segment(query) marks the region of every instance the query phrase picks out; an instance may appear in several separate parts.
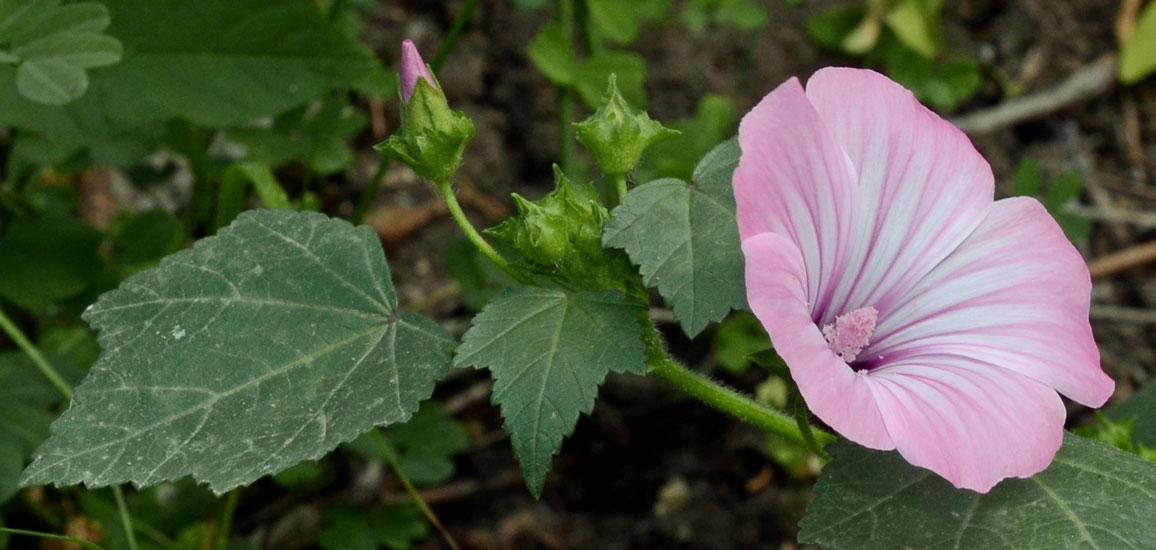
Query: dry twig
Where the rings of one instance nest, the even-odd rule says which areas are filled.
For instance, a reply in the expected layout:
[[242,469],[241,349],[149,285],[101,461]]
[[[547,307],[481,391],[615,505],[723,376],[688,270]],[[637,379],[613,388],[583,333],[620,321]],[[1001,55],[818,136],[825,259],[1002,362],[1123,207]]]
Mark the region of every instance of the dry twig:
[[1016,98],[991,108],[971,113],[951,120],[954,124],[969,134],[981,134],[990,133],[1029,120],[1038,118],[1098,96],[1111,88],[1116,76],[1116,59],[1114,55],[1108,54],[1075,72],[1054,88]]
[[1156,240],[1098,258],[1089,263],[1089,268],[1092,278],[1104,277],[1117,274],[1136,267],[1156,262]]

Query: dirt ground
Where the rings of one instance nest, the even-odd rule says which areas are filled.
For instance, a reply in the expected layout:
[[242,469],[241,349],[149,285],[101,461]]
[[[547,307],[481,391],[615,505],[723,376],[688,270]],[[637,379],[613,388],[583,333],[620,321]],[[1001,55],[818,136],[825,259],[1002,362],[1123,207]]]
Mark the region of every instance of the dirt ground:
[[[475,445],[458,460],[458,477],[447,485],[426,492],[435,510],[463,548],[536,549],[765,549],[794,547],[795,525],[809,498],[809,484],[791,481],[759,451],[766,444],[760,434],[702,406],[685,401],[658,381],[623,376],[608,380],[593,416],[581,419],[576,434],[565,443],[541,500],[535,501],[523,487],[497,411],[488,404],[486,373],[460,372],[437,390],[458,418],[470,425]],[[1091,263],[1143,245],[1156,237],[1156,81],[1127,88],[1117,86],[1032,119],[972,137],[995,171],[999,194],[1007,195],[1015,165],[1027,155],[1038,159],[1047,174],[1079,169],[1088,185],[1080,207],[1097,222],[1085,254]],[[555,156],[554,91],[530,64],[523,51],[547,14],[517,10],[505,0],[484,2],[439,77],[453,105],[466,111],[478,127],[458,182],[473,198],[465,203],[480,225],[494,222],[510,209],[510,191],[538,197],[552,187],[549,167]],[[633,47],[647,59],[649,111],[658,121],[690,116],[700,96],[718,92],[735,98],[742,113],[789,75],[805,77],[821,66],[855,63],[818,49],[806,36],[804,21],[835,3],[803,0],[799,6],[768,0],[770,24],[755,34],[720,28],[693,35],[678,25],[647,28]],[[983,91],[951,115],[988,111],[1006,100],[1000,80],[1016,83],[1026,94],[1047,93],[1115,49],[1118,2],[1104,0],[947,2],[944,26],[947,52],[978,58],[986,67]],[[403,302],[436,315],[451,329],[464,331],[470,315],[450,288],[441,250],[458,235],[456,227],[432,205],[436,196],[403,167],[392,168],[376,211],[377,220],[416,219],[387,249]],[[1151,265],[1136,261],[1103,266],[1095,278],[1093,322],[1106,370],[1118,381],[1118,400],[1156,374],[1156,283]],[[402,38],[413,38],[424,52],[432,52],[462,2],[405,0],[385,3],[368,26],[366,39],[389,61]],[[672,331],[670,337],[691,364],[705,356],[709,334],[687,343]],[[361,154],[363,180],[373,169],[377,156],[367,146]],[[754,374],[728,381],[749,392],[760,379]],[[396,127],[396,104],[386,103],[386,126]],[[446,548],[432,535],[420,548]],[[337,213],[352,208],[353,192]]]

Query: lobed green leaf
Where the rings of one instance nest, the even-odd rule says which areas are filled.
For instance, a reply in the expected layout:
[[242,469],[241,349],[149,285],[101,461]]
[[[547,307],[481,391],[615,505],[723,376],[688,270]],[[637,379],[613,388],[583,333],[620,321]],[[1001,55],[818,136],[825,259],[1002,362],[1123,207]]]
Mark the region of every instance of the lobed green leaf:
[[189,474],[219,493],[321,455],[377,425],[405,421],[448,369],[453,342],[439,326],[416,314],[401,314],[378,237],[367,227],[356,228],[320,214],[279,211],[249,211],[217,235],[163,260],[158,267],[133,275],[87,310],[84,317],[97,331],[104,351],[87,379],[76,390],[72,407],[52,425],[52,434],[24,474],[22,485],[86,483],[91,487],[130,482],[143,487]]
[[737,140],[732,139],[720,145],[705,156],[696,168],[691,185],[676,179],[661,179],[641,185],[631,191],[621,205],[613,211],[605,227],[603,244],[625,249],[633,262],[639,265],[646,284],[657,288],[672,307],[684,331],[693,338],[710,322],[721,320],[731,309],[745,308],[744,262],[738,232],[731,178],[740,153]]
[[639,317],[645,310],[645,305],[616,291],[569,293],[561,290],[525,287],[516,287],[502,292],[475,318],[458,351],[455,366],[488,368],[495,380],[492,401],[499,406],[528,487],[535,496],[541,495],[554,453],[560,449],[562,440],[572,432],[580,414],[592,411],[598,387],[609,372],[644,374],[646,369]]

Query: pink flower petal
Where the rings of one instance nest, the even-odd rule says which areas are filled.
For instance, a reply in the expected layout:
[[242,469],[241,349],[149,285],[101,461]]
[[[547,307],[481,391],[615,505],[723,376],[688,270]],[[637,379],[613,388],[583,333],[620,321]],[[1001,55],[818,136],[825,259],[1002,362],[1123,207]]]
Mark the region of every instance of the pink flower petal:
[[[856,243],[850,250],[843,279],[819,324],[832,322],[833,316],[863,306],[874,306],[884,317],[891,305],[954,249],[980,223],[993,201],[994,183],[990,167],[962,132],[919,103],[909,91],[875,71],[843,68],[830,68],[817,71],[807,83],[806,96],[853,166],[857,188],[856,208],[842,213],[845,218],[854,214]],[[794,140],[781,125],[773,131]]]
[[776,233],[762,233],[743,240],[742,244],[745,257],[748,300],[753,311],[768,332],[776,350],[786,363],[808,406],[815,415],[844,436],[865,446],[884,450],[894,448],[869,386],[868,377],[856,372],[833,352],[817,326],[811,320],[810,308],[805,296],[806,272],[802,255],[794,243]]
[[419,78],[425,79],[432,87],[437,88],[436,82],[412,40],[407,39],[402,42],[401,50],[400,73],[403,101],[408,103],[417,84]]
[[773,232],[790,239],[801,253],[806,267],[806,299],[812,305],[826,302],[820,291],[829,296],[844,277],[843,266],[850,253],[852,220],[855,201],[850,164],[809,101],[797,79],[792,78],[767,95],[740,123],[739,142],[743,153],[733,178],[740,234],[743,239],[765,232]]
[[1061,443],[1066,412],[1059,397],[1052,388],[1006,369],[958,356],[923,356],[888,365],[870,373],[871,386],[888,431],[898,450],[908,462],[934,471],[958,487],[986,492],[1000,480],[1009,477],[1030,477],[1047,467]]
[[1030,198],[1015,198],[996,201],[987,217],[968,239],[913,288],[889,314],[881,315],[872,344],[859,357],[888,366],[896,361],[930,355],[955,355],[996,365],[1044,384],[1085,405],[1100,406],[1112,395],[1115,382],[1100,369],[1099,355],[1088,321],[1091,284],[1086,264],[1042,205]]

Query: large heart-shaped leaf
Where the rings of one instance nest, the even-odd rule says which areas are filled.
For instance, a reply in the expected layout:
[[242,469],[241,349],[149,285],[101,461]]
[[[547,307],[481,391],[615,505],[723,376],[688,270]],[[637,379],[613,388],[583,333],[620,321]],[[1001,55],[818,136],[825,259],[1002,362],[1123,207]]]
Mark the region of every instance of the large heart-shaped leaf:
[[572,432],[580,413],[589,413],[593,407],[598,387],[609,371],[645,374],[644,353],[639,317],[644,310],[644,304],[615,291],[567,293],[561,290],[520,287],[502,292],[475,318],[458,351],[455,365],[488,368],[495,379],[492,401],[499,405],[529,489],[537,496],[541,493],[553,456],[560,448],[563,439]]
[[85,483],[92,487],[128,482],[144,486],[190,474],[219,493],[323,454],[375,426],[408,419],[448,368],[453,342],[435,323],[415,314],[401,314],[379,240],[371,230],[321,215],[280,210],[247,212],[218,234],[163,260],[159,266],[130,277],[87,310],[83,317],[99,331],[103,354],[76,392],[72,407],[52,425],[52,436],[37,452],[22,481],[23,485]]
[[676,179],[661,179],[644,184],[630,191],[622,204],[613,211],[604,231],[603,244],[625,249],[633,262],[639,265],[646,284],[656,287],[671,305],[685,332],[691,336],[698,334],[709,322],[722,319],[730,310],[745,307],[744,264],[737,226],[731,176],[738,162],[739,152],[737,140],[732,139],[715,148],[702,159],[695,170],[692,185]]
[[826,550],[873,548],[936,548],[1002,550],[1077,548],[1149,548],[1156,536],[1156,465],[1098,442],[1065,433],[1064,443],[1049,468],[1029,479],[1005,479],[986,494],[953,488],[947,481],[926,470],[910,465],[896,453],[868,450],[845,441],[828,448],[834,458],[815,489],[816,496],[800,525],[799,542],[819,545]]

